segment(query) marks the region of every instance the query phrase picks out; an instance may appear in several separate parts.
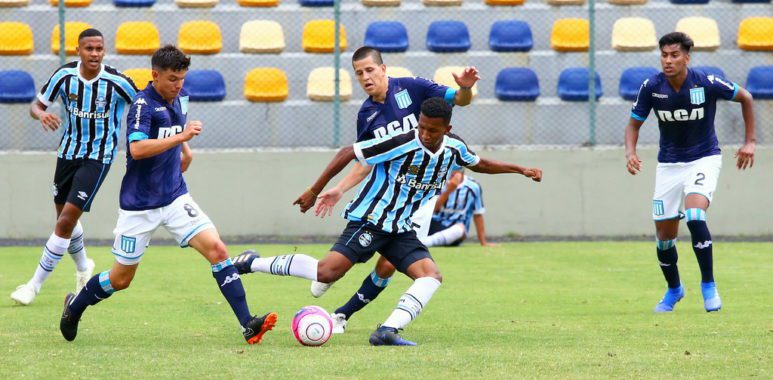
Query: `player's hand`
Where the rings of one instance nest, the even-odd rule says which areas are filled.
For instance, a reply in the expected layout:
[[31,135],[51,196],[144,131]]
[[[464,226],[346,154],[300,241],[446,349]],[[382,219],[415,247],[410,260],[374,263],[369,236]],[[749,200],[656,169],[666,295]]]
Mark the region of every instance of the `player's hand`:
[[448,180],[446,185],[450,191],[452,191],[456,189],[460,185],[464,178],[464,176],[461,172],[457,171],[453,172],[452,172],[451,176]]
[[300,205],[300,212],[304,213],[314,206],[316,201],[316,197],[310,189],[305,190],[293,203],[293,205]]
[[737,159],[737,165],[736,165],[739,170],[744,170],[748,167],[750,170],[753,166],[754,162],[754,158],[755,142],[750,142],[745,144],[736,152],[735,156]]
[[536,182],[541,182],[542,176],[542,170],[538,168],[527,168],[523,173],[524,176],[531,179]]
[[39,120],[45,131],[56,131],[61,124],[61,119],[56,115],[48,112],[44,112],[39,119]]
[[201,133],[203,125],[201,122],[202,121],[194,120],[188,122],[182,134],[183,138],[183,141],[187,141],[191,140],[194,136],[198,136]]
[[315,211],[315,215],[323,218],[326,216],[331,216],[333,208],[341,198],[343,194],[341,190],[335,187],[320,194],[318,198],[319,202],[316,207]]
[[642,161],[641,161],[636,153],[631,153],[633,154],[629,154],[626,156],[627,164],[627,168],[628,172],[632,175],[636,175],[641,169],[641,165]]
[[486,242],[481,242],[481,246],[486,247],[496,247],[500,246],[499,244]]
[[460,74],[452,73],[455,81],[460,87],[472,87],[480,79],[477,68],[473,66],[465,68]]

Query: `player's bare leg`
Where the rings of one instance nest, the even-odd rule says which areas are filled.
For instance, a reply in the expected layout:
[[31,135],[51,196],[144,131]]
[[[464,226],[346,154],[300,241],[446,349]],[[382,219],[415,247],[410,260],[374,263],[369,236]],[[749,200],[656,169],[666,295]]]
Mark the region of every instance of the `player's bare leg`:
[[701,271],[701,288],[704,301],[704,307],[707,312],[711,312],[720,310],[722,306],[721,299],[716,289],[713,274],[713,241],[706,222],[707,210],[710,203],[708,199],[703,194],[691,193],[685,199],[685,213],[687,224],[691,234],[692,246]]

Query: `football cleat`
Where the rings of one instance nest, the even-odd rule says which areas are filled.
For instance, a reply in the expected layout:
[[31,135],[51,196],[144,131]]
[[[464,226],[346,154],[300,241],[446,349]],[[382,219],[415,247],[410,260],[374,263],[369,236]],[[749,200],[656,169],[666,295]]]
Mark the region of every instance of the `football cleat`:
[[276,323],[278,317],[276,313],[270,311],[269,313],[261,317],[254,316],[247,324],[243,333],[243,335],[248,344],[259,344],[264,334],[269,331],[272,330]]
[[704,301],[704,307],[707,312],[719,311],[722,307],[722,303],[714,282],[710,282],[706,283],[702,282],[701,285],[702,294]]
[[343,334],[345,331],[348,322],[345,315],[341,313],[332,313],[330,316],[333,321],[333,325],[332,334]]
[[11,293],[11,299],[17,303],[21,305],[27,305],[31,304],[34,300],[37,294],[34,286],[30,283],[25,283],[25,284],[18,286],[15,291]]
[[74,315],[71,311],[69,307],[70,304],[75,297],[75,294],[71,293],[68,293],[65,298],[64,303],[64,307],[61,318],[60,323],[60,330],[64,338],[68,341],[72,341],[76,338],[80,316],[81,315]]
[[87,259],[87,268],[83,271],[76,271],[76,284],[74,293],[76,296],[92,277],[95,266],[95,262],[91,259]]
[[257,251],[249,249],[251,250],[246,250],[236,257],[232,259],[232,263],[237,270],[238,274],[247,274],[252,273],[251,264],[255,259],[260,257],[260,255]]
[[310,291],[313,297],[318,298],[325,294],[326,291],[332,286],[334,282],[328,283],[324,283],[315,281],[311,281]]
[[379,326],[372,334],[369,339],[369,343],[374,346],[415,346],[418,345],[414,342],[403,339],[398,332],[400,329],[384,326]]
[[654,312],[658,313],[669,312],[673,311],[675,304],[681,300],[684,296],[684,289],[681,284],[678,288],[674,289],[669,288],[665,293],[662,300],[655,306]]

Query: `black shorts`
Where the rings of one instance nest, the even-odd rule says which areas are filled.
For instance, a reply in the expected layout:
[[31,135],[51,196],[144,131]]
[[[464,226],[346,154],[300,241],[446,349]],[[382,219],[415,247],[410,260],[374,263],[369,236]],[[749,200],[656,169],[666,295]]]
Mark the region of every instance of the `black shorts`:
[[[432,235],[446,229],[450,226],[445,226],[440,222],[432,219],[429,229],[428,235]],[[466,236],[464,236],[449,244],[444,246],[459,246],[464,241]]]
[[350,221],[331,250],[341,253],[354,264],[367,262],[377,251],[383,256],[403,274],[411,264],[426,258],[432,259],[427,247],[418,240],[415,231],[400,233],[388,233],[374,227],[374,225],[362,222],[354,222]]
[[107,175],[110,165],[95,160],[85,159],[78,159],[70,160],[58,158],[54,177],[53,192],[55,204],[63,204],[67,202],[71,203],[87,213],[90,209],[90,206],[100,187]]

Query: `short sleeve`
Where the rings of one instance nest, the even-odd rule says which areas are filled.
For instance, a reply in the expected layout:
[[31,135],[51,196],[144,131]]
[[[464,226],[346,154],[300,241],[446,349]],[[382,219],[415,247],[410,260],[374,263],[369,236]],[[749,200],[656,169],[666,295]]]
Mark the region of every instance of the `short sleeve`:
[[456,155],[454,163],[458,166],[461,167],[476,166],[480,161],[480,157],[470,150],[466,144],[458,140],[451,140],[456,142],[452,147]]
[[709,83],[708,87],[711,93],[715,95],[715,97],[727,100],[734,100],[737,94],[739,87],[736,83],[727,80],[718,76],[712,75],[708,75],[707,78]]
[[127,118],[127,137],[129,142],[145,140],[149,138],[152,115],[150,107],[146,99],[142,95],[138,95],[130,107]]
[[435,97],[439,97],[444,98],[445,101],[453,106],[456,93],[456,90],[447,86],[442,85],[428,79],[420,77],[414,77],[414,84],[420,88],[421,88],[425,99]]
[[411,130],[402,133],[389,135],[379,138],[358,142],[353,145],[354,150],[357,160],[364,166],[370,166],[385,162],[418,148],[415,137],[416,130]]
[[136,95],[138,91],[136,86],[130,78],[126,77],[121,77],[121,80],[117,81],[117,86],[116,90],[121,97],[126,103],[130,103]]
[[62,70],[57,70],[42,87],[37,97],[40,102],[48,107],[52,105],[56,100],[57,96],[61,96],[63,83],[67,78],[67,74]]
[[651,101],[652,83],[651,85],[652,78],[649,78],[644,81],[640,87],[639,92],[635,101],[633,104],[631,113],[630,117],[639,121],[645,121],[652,107]]

